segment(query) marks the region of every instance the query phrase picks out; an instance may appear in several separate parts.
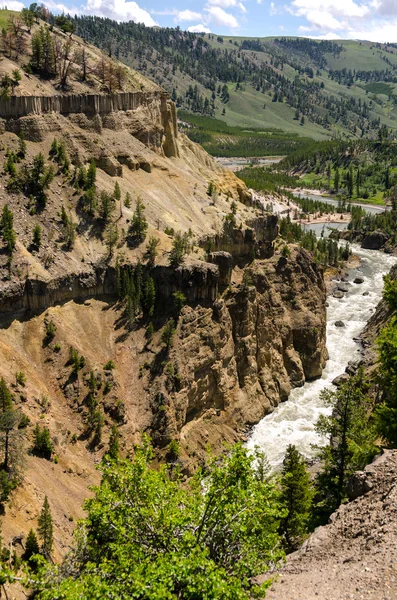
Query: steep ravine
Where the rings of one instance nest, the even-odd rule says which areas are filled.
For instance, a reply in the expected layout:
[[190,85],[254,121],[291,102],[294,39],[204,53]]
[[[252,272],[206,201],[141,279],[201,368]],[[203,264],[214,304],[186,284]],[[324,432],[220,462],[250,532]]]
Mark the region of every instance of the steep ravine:
[[[276,467],[281,464],[287,445],[293,442],[308,459],[314,456],[315,450],[311,445],[320,442],[314,427],[319,415],[327,411],[320,399],[321,390],[332,387],[332,379],[343,373],[349,361],[363,361],[362,347],[356,340],[368,322],[363,334],[368,346],[372,347],[381,322],[385,324],[386,311],[383,301],[375,314],[380,316],[371,318],[382,296],[383,282],[383,275],[387,273],[396,262],[396,258],[379,251],[362,249],[358,247],[353,247],[354,254],[361,258],[361,267],[350,271],[346,282],[340,282],[348,290],[341,299],[329,295],[327,313],[327,343],[329,358],[321,377],[317,381],[307,383],[302,388],[294,390],[286,403],[282,404],[272,413],[255,426],[249,441],[249,446],[259,445],[266,453],[271,463]],[[357,275],[365,280],[360,284],[353,283]],[[334,324],[341,320],[344,326],[339,327]]]

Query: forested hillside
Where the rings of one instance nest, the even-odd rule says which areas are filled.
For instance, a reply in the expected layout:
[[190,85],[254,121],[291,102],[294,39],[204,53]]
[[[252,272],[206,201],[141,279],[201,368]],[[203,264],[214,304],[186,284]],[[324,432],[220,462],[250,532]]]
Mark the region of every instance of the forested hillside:
[[185,32],[179,29],[151,28],[133,22],[122,23],[91,16],[75,17],[76,31],[80,36],[142,72],[167,89],[179,106],[190,112],[219,118],[234,126],[279,130],[300,136],[321,139],[344,136],[353,137],[376,137],[381,124],[393,129],[396,123],[397,45],[384,45],[355,41],[318,41],[301,38],[264,38],[260,39],[224,38],[210,34],[200,34]]

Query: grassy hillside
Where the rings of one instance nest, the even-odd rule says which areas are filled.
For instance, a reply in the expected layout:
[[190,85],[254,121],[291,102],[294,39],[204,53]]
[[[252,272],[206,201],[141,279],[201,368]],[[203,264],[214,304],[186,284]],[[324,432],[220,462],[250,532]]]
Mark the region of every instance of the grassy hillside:
[[[316,140],[377,138],[380,126],[388,127],[390,137],[394,137],[397,129],[397,46],[355,41],[318,41],[301,38],[264,38],[222,37],[211,34],[195,34],[173,29],[150,28],[134,23],[121,23],[95,17],[75,17],[76,31],[85,39],[97,45],[148,76],[168,90],[178,107],[190,113],[217,118],[232,127],[261,131],[269,140],[268,147],[273,138],[268,130],[275,129],[287,134],[293,141],[297,136]],[[207,145],[207,150],[215,154],[216,148]],[[218,136],[216,145],[222,147],[222,138]],[[260,154],[253,149],[252,156]],[[267,153],[278,153],[275,149]]]

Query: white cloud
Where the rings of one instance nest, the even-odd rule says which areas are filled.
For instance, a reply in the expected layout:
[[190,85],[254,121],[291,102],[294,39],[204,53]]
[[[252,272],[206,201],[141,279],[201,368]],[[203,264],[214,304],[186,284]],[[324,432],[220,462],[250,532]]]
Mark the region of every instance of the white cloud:
[[143,23],[148,26],[154,26],[158,24],[146,10],[141,8],[135,1],[117,0],[87,0],[86,4],[81,6],[80,11],[87,14],[95,15],[105,17],[119,21],[127,21],[131,20],[136,22]]
[[[388,41],[397,42],[397,0],[294,0],[283,9],[297,17],[305,20],[305,24],[299,27],[300,32],[309,32],[314,39],[363,39],[382,42]],[[270,8],[271,14],[276,14],[276,7],[272,1]],[[387,21],[384,17],[396,17]]]
[[7,8],[8,10],[17,11],[21,11],[24,6],[25,6],[23,3],[16,0],[12,0],[8,2],[4,1],[0,2],[0,9],[4,9]]
[[196,21],[202,18],[202,16],[200,13],[192,11],[188,9],[187,10],[181,11],[178,12],[174,20],[176,23],[184,21]]
[[347,32],[346,38],[364,40],[383,43],[388,42],[393,43],[397,42],[397,19],[392,19],[388,21],[381,20],[373,21],[363,25],[361,28],[356,28],[350,27]]
[[235,17],[218,6],[208,6],[204,9],[206,12],[206,20],[207,24],[212,23],[217,26],[222,27],[236,28],[239,27],[239,23]]
[[201,23],[200,24],[188,27],[187,31],[194,33],[211,33],[211,30],[207,27]]
[[334,40],[338,40],[343,39],[339,35],[332,32],[329,32],[326,34],[315,36],[311,35],[307,37],[310,37],[311,39],[320,40],[330,40],[330,41]]
[[217,6],[222,8],[224,8],[222,9],[235,7],[239,9],[243,12],[246,12],[246,8],[242,1],[236,0],[208,0],[207,5],[212,6]]

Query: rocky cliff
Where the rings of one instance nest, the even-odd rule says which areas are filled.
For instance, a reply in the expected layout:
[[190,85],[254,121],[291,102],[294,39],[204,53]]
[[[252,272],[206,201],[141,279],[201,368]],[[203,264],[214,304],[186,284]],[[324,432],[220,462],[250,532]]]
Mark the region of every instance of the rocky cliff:
[[36,142],[44,139],[46,134],[55,133],[68,128],[68,120],[84,130],[101,133],[104,128],[116,131],[125,130],[151,149],[168,157],[179,155],[177,144],[177,127],[175,106],[166,93],[161,91],[146,92],[122,92],[115,94],[79,94],[40,96],[13,96],[8,99],[0,99],[0,128],[4,131],[10,131],[18,134],[23,133],[25,138]]
[[154,382],[151,375],[147,375],[147,390],[151,393],[155,416],[153,436],[160,445],[166,445],[171,439],[180,438],[188,454],[199,449],[204,450],[208,443],[220,447],[225,439],[236,439],[236,433],[256,423],[282,401],[287,399],[292,387],[301,386],[306,381],[320,376],[327,357],[325,341],[325,288],[321,269],[312,263],[310,255],[302,250],[295,250],[290,258],[275,256],[267,261],[257,261],[245,271],[245,282],[232,286],[209,308],[184,308],[179,321],[176,342],[168,358],[170,368],[165,375]]

